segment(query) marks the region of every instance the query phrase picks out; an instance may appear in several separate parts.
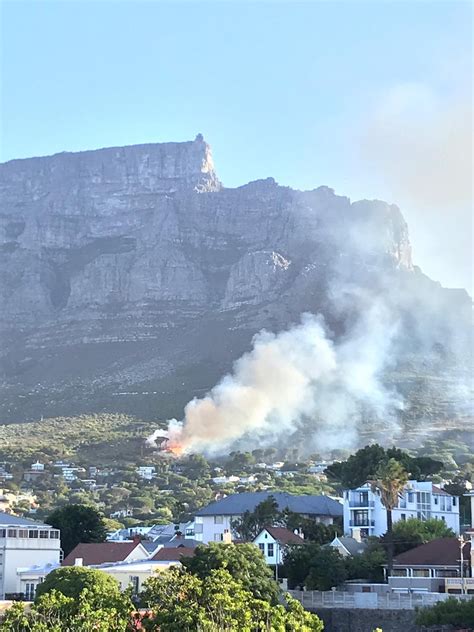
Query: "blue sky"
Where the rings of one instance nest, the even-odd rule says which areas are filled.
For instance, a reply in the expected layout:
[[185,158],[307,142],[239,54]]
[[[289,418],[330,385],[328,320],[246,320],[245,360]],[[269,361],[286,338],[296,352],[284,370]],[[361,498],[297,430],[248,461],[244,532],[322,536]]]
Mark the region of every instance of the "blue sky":
[[[446,166],[439,175],[436,164],[413,187],[413,171],[437,154],[436,133],[446,127],[450,142],[467,136],[457,125],[459,111],[470,110],[472,3],[454,0],[313,2],[181,2],[97,0],[93,2],[4,0],[2,7],[2,64],[1,143],[0,160],[127,144],[191,139],[200,131],[212,147],[218,175],[226,186],[236,186],[258,178],[272,176],[282,184],[308,189],[324,184],[352,198],[381,198],[400,205],[410,225],[417,263],[446,285],[470,287],[471,199],[469,192],[453,197],[448,190],[458,163],[451,161],[448,150],[441,152]],[[414,168],[409,163],[413,143],[418,151]],[[466,144],[453,154],[467,153]],[[433,135],[426,120],[437,128]],[[444,178],[447,186],[437,187]]]

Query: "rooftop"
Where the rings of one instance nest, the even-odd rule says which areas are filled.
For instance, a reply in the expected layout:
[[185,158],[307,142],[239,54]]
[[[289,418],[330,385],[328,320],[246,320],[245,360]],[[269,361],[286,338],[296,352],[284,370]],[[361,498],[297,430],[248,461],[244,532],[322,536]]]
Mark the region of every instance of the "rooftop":
[[[438,538],[396,556],[394,563],[395,566],[452,566],[459,567],[460,559],[460,544],[457,538]],[[470,549],[470,542],[464,543],[463,554],[465,560],[469,559]]]
[[73,566],[76,559],[81,559],[84,566],[96,565],[108,562],[115,562],[122,561],[140,544],[137,540],[130,542],[113,542],[91,543],[80,543],[66,556],[62,564],[64,566]]
[[343,507],[339,502],[326,496],[308,495],[292,495],[285,492],[276,492],[267,491],[263,492],[245,492],[228,496],[205,507],[197,512],[195,516],[232,515],[240,515],[247,511],[253,511],[262,501],[267,500],[269,496],[273,496],[278,504],[280,510],[288,509],[295,513],[313,515],[322,515],[334,517],[339,517],[343,515]]
[[40,522],[25,518],[20,517],[4,512],[0,512],[0,526],[39,526],[46,527],[51,526]]
[[266,531],[272,536],[274,540],[284,545],[289,544],[305,544],[305,540],[290,530],[286,528],[282,527],[267,527],[263,530]]
[[151,559],[154,561],[179,561],[183,557],[193,557],[195,553],[195,548],[183,546],[178,547],[168,548],[163,548],[154,555]]

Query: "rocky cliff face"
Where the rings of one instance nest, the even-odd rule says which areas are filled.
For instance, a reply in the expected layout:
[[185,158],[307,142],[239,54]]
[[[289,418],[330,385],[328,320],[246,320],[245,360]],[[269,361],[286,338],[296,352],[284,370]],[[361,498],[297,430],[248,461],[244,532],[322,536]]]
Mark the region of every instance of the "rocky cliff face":
[[[439,343],[446,343],[448,324],[437,307],[451,304],[453,298],[413,266],[407,226],[398,208],[380,201],[351,202],[325,186],[305,193],[280,186],[271,178],[233,189],[223,188],[214,171],[210,149],[200,135],[192,142],[142,145],[11,161],[0,166],[0,282],[3,395],[0,408],[4,421],[97,410],[125,410],[157,417],[180,413],[180,407],[190,397],[208,387],[250,343],[252,335],[262,327],[281,330],[306,310],[323,313],[337,334],[341,334],[357,305],[342,309],[338,297],[350,288],[381,295],[398,308],[405,323],[436,307]],[[469,300],[461,292],[455,300],[462,310],[469,310]]]

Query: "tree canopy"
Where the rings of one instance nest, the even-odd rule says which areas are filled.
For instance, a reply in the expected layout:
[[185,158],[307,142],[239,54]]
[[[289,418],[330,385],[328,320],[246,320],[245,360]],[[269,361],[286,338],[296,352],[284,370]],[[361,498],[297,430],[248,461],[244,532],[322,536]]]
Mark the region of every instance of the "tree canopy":
[[274,580],[272,571],[267,565],[263,556],[259,549],[252,544],[233,544],[211,543],[207,546],[198,546],[193,557],[181,559],[183,566],[194,575],[203,581],[214,570],[226,569],[234,579],[241,582],[244,590],[248,591],[257,599],[268,601],[273,604],[277,603],[280,591],[278,585]]
[[392,459],[400,463],[413,479],[422,480],[441,471],[444,463],[428,457],[411,457],[407,452],[394,447],[386,449],[377,444],[372,444],[361,449],[344,461],[334,463],[325,469],[325,473],[331,481],[338,483],[344,488],[353,489],[374,478],[377,471],[382,465]]
[[105,541],[107,533],[106,526],[103,518],[99,512],[94,508],[89,506],[78,504],[70,504],[55,510],[47,517],[46,522],[55,528],[60,530],[61,544],[65,555],[68,555],[78,543],[88,543],[101,542]]
[[286,550],[282,575],[287,576],[289,589],[293,589],[299,586],[314,590],[329,590],[343,582],[347,578],[347,573],[344,559],[334,547],[322,547],[315,543],[309,543],[304,545],[291,546]]
[[[438,538],[455,537],[455,533],[446,524],[443,520],[432,518],[425,520],[420,520],[416,518],[410,518],[405,521],[397,521],[393,526],[393,534],[394,554],[397,555],[430,541]],[[382,543],[386,544],[386,536],[382,536]]]
[[65,567],[57,569],[49,574],[43,583],[38,586],[35,602],[25,611],[23,604],[14,604],[6,613],[0,624],[0,632],[89,632],[93,630],[99,632],[123,632],[127,629],[132,630],[129,626],[134,607],[130,599],[129,590],[122,593],[116,580],[101,571],[79,567]]
[[416,624],[422,626],[448,625],[459,626],[470,630],[474,628],[474,598],[464,601],[460,601],[453,597],[438,603],[431,607],[423,608],[418,611],[416,618]]
[[320,632],[324,629],[322,623],[318,617],[305,611],[300,603],[290,597],[287,598],[287,608],[281,605],[273,605],[267,601],[258,599],[249,591],[244,588],[243,582],[237,579],[225,568],[213,569],[203,579],[182,568],[174,567],[146,581],[143,597],[145,604],[153,610],[153,616],[143,624],[147,629],[154,630],[158,628],[164,632],[189,632],[199,630],[210,632],[263,632],[267,630],[301,632]]

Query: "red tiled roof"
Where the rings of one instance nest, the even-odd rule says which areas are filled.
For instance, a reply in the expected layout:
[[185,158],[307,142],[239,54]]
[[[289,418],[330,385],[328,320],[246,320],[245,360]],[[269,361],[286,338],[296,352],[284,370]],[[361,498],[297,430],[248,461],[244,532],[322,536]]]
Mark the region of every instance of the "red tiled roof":
[[139,542],[105,542],[101,543],[80,543],[67,555],[62,564],[64,566],[73,566],[76,558],[82,558],[84,566],[96,565],[108,562],[115,562],[124,561],[131,552],[138,546]]
[[266,527],[265,530],[277,541],[281,544],[305,544],[304,539],[290,530],[282,527]]
[[190,547],[181,546],[177,547],[169,548],[165,547],[159,550],[151,559],[155,561],[179,561],[183,557],[193,557],[195,553],[195,549]]
[[[439,538],[398,555],[394,560],[394,565],[399,566],[459,566],[460,556],[460,544],[457,538]],[[463,552],[463,556],[465,560],[469,559],[470,549],[470,544],[469,542],[464,545]]]

